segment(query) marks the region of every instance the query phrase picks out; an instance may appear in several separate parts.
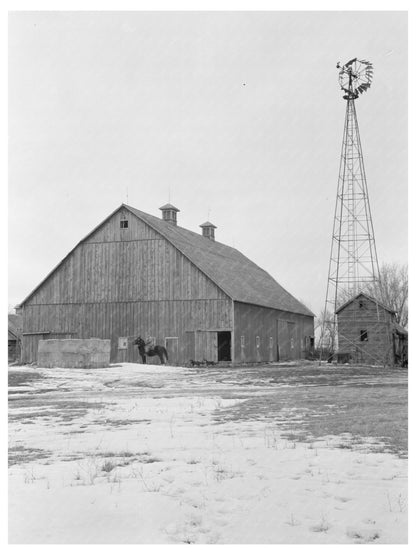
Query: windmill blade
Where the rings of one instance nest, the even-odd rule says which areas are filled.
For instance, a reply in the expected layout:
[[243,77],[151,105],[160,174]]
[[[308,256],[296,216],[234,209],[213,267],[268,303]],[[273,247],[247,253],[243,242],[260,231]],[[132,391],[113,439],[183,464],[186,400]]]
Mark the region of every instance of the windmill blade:
[[355,58],[351,60],[345,64],[345,67],[349,67],[351,65],[356,61],[357,61],[357,58]]

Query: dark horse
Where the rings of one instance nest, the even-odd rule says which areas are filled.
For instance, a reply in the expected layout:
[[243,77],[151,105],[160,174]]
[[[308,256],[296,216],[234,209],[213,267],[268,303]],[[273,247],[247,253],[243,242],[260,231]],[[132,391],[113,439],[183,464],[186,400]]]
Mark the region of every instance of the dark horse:
[[142,363],[146,365],[146,357],[160,356],[159,357],[161,364],[165,364],[168,360],[168,356],[167,351],[165,347],[158,345],[153,346],[155,347],[149,347],[143,339],[139,336],[133,343],[133,344],[138,346],[139,353],[142,359]]

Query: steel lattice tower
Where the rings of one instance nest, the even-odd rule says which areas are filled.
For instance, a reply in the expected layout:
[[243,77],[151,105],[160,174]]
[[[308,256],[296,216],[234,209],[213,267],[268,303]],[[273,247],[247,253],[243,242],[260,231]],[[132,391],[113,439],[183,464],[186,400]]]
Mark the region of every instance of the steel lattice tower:
[[[360,292],[367,290],[374,292],[380,289],[380,276],[365,170],[355,103],[360,94],[369,88],[372,80],[373,68],[370,62],[354,58],[343,66],[337,65],[340,70],[339,79],[347,104],[346,109],[336,202],[333,226],[323,326],[333,331],[331,335],[333,343],[329,348],[333,351],[337,351],[338,335],[336,312],[338,308]],[[321,358],[324,332],[324,328],[321,335]]]

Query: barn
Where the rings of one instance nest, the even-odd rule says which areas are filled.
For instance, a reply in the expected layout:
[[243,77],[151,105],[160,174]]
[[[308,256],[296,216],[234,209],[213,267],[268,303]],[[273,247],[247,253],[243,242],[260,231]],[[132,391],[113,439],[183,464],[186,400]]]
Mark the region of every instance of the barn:
[[360,292],[337,309],[338,336],[338,361],[371,364],[385,364],[390,365],[398,363],[404,366],[407,362],[407,331],[396,323],[395,316],[395,311],[391,309],[367,294]]
[[209,222],[201,224],[202,234],[177,226],[178,209],[170,204],[160,207],[162,218],[145,213],[123,203],[84,238],[73,249],[18,306],[23,318],[22,363],[36,362],[39,339],[56,338],[94,338],[111,339],[111,362],[137,362],[139,356],[132,340],[139,335],[152,337],[154,341],[167,347],[170,364],[184,364],[192,360],[237,363],[301,359],[313,348],[314,314],[281,286],[267,273],[237,250],[215,240],[215,225]]

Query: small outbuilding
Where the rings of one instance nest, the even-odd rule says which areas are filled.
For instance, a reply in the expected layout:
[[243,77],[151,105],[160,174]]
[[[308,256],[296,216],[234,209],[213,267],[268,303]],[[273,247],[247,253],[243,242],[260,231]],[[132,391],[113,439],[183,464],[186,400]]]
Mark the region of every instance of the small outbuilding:
[[396,312],[369,295],[361,292],[347,301],[336,311],[337,317],[338,339],[338,362],[393,365],[398,363],[403,365],[407,364],[407,331],[396,323]]
[[22,325],[22,316],[17,314],[8,314],[8,361],[10,362],[19,361],[21,354]]

